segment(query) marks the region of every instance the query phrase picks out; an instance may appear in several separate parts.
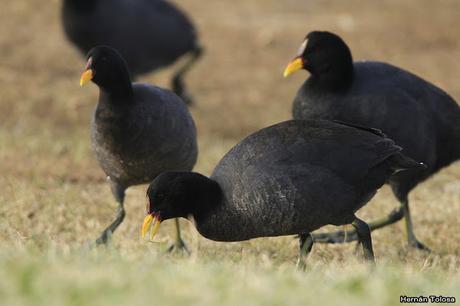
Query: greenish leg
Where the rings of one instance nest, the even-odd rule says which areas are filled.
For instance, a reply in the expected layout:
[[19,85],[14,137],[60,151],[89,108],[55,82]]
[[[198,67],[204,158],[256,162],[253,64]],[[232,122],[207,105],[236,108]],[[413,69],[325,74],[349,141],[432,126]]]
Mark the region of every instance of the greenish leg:
[[306,269],[306,265],[305,261],[313,246],[313,240],[312,236],[309,232],[308,234],[300,234],[299,237],[299,247],[300,245],[299,257],[297,263],[297,269],[300,270],[304,271]]
[[123,221],[125,217],[124,203],[125,193],[125,188],[111,181],[111,189],[114,196],[118,204],[118,210],[117,215],[114,221],[102,232],[100,236],[96,241],[96,245],[106,244],[114,232]]
[[176,238],[174,244],[173,244],[168,248],[167,252],[171,253],[172,252],[175,250],[178,251],[185,251],[189,256],[191,253],[187,247],[181,236],[181,232],[179,220],[177,217],[175,220],[176,234]]
[[193,99],[186,87],[183,80],[184,76],[201,56],[203,51],[202,47],[198,46],[191,52],[190,56],[182,67],[180,67],[173,77],[172,84],[172,88],[173,92],[177,94],[187,105],[193,105]]
[[[331,233],[324,233],[312,234],[314,242],[323,243],[343,243],[350,242],[358,240],[357,233],[355,229],[349,229],[351,230],[333,232]],[[392,211],[392,212],[387,216],[370,223],[369,222],[369,227],[371,231],[373,231],[395,223],[402,219],[404,215],[404,210],[402,206]]]
[[[414,233],[409,206],[408,200],[407,198],[401,201],[400,207],[394,210],[387,216],[372,222],[369,225],[370,230],[373,231],[395,223],[402,219],[404,216],[407,236],[409,246],[422,250],[430,252],[431,250],[417,239]],[[343,231],[338,231],[330,233],[320,233],[312,235],[314,242],[323,243],[344,243],[358,240],[357,231],[354,229]]]
[[352,223],[352,225],[356,230],[358,237],[358,238],[361,243],[363,248],[364,258],[368,261],[374,264],[375,264],[375,261],[373,249],[371,235],[371,231],[369,225],[363,221],[356,217],[355,218],[355,219]]
[[402,202],[403,212],[404,210],[405,222],[406,230],[409,246],[425,251],[431,252],[431,250],[417,239],[414,233],[413,228],[410,212],[408,201],[407,199]]

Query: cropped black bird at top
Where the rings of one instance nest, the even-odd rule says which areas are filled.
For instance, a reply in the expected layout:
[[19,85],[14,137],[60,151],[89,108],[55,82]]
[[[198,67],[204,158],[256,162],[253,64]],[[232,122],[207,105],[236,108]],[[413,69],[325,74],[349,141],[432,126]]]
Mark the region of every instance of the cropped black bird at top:
[[202,51],[195,28],[190,20],[185,14],[172,4],[163,0],[63,0],[62,13],[62,20],[65,34],[72,43],[85,55],[94,47],[100,45],[106,45],[114,48],[119,51],[127,63],[133,77],[171,65],[186,54],[191,56],[175,74],[172,81],[172,89],[187,103],[191,102],[191,98],[183,82],[184,75],[201,55]]

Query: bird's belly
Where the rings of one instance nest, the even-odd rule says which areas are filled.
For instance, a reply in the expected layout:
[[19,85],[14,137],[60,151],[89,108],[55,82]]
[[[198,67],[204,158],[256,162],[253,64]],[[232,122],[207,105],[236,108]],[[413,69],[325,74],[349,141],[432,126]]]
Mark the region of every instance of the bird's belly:
[[241,241],[263,237],[273,237],[290,235],[294,235],[302,233],[309,233],[327,224],[324,218],[320,218],[316,219],[309,216],[301,217],[289,214],[281,214],[276,218],[271,218],[262,212],[251,214],[244,212],[238,213],[221,210],[209,214],[203,218],[198,217],[192,221],[201,235],[211,240],[218,241]]
[[[287,226],[285,225],[278,225],[274,226],[270,225],[254,228],[253,226],[236,222],[232,222],[229,226],[222,226],[222,223],[227,224],[223,219],[218,226],[212,226],[205,224],[198,225],[196,226],[199,233],[206,238],[211,240],[223,242],[233,242],[249,240],[251,239],[265,237],[273,237],[293,235],[312,232],[320,227],[311,228],[311,224],[306,224],[300,223],[296,226],[291,224]],[[250,228],[250,230],[246,229]]]
[[196,159],[196,153],[185,154],[180,150],[173,150],[170,152],[162,152],[159,150],[152,150],[148,152],[136,152],[136,150],[127,150],[117,147],[106,147],[102,145],[92,145],[99,163],[104,172],[113,180],[125,186],[137,185],[151,182],[156,176],[165,171],[189,171],[192,169]]

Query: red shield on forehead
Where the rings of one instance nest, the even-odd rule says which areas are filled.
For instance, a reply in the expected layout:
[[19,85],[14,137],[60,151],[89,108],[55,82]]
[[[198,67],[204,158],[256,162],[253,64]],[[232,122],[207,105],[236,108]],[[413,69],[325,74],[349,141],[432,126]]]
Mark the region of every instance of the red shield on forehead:
[[300,56],[303,54],[307,46],[308,40],[309,39],[306,39],[299,48],[297,52],[297,55]]
[[90,69],[90,68],[92,64],[92,57],[90,57],[87,62],[85,69],[86,70]]

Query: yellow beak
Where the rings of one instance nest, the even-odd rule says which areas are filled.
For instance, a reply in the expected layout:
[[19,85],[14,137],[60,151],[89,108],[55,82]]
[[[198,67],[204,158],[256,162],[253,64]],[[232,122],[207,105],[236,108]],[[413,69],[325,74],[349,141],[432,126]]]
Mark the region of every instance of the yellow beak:
[[80,81],[80,86],[84,86],[86,84],[92,79],[94,75],[93,76],[93,71],[91,69],[87,69],[86,71],[82,73]]
[[303,62],[302,58],[298,57],[296,58],[288,64],[284,72],[284,76],[285,78],[287,77],[291,74],[303,68]]
[[[144,238],[151,227],[152,229],[150,235],[150,241],[154,241],[153,240],[159,229],[161,221],[160,220],[156,215],[155,215],[150,214],[145,217],[141,231],[141,235],[143,239]],[[153,223],[153,228],[152,226]]]

